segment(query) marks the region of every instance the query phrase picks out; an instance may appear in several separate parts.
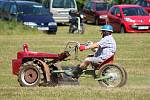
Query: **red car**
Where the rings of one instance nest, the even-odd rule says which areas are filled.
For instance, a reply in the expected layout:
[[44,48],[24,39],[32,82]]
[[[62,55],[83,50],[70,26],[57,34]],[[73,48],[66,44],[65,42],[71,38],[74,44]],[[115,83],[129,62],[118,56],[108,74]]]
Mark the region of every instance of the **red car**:
[[138,0],[136,3],[136,4],[141,6],[147,11],[148,11],[149,14],[150,12],[150,0]]
[[101,24],[105,24],[106,23],[105,18],[107,17],[107,13],[110,7],[110,5],[103,0],[90,0],[92,1],[88,1],[83,8],[83,13],[85,17],[85,21],[88,22],[86,21],[90,21],[96,24],[96,25]]
[[108,13],[108,23],[113,26],[115,32],[125,33],[128,32],[150,32],[150,17],[147,11],[144,10],[141,6],[135,5],[113,5],[115,6],[111,7]]

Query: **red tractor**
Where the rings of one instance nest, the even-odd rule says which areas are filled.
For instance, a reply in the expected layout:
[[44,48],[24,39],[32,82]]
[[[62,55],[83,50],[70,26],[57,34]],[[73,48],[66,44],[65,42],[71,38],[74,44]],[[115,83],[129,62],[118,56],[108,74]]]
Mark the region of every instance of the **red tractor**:
[[[74,60],[78,60],[80,61],[78,57],[78,51],[80,44],[81,43],[75,42],[68,42],[63,52],[59,54],[53,54],[38,52],[29,51],[28,49],[28,45],[26,44],[23,45],[23,51],[19,51],[17,54],[17,59],[13,59],[12,62],[12,68],[13,74],[18,76],[18,82],[21,84],[19,85],[24,87],[43,86],[55,86],[63,83],[71,85],[79,85],[79,81],[77,78],[76,80],[71,78],[70,74],[75,67],[70,67],[60,68],[57,66],[57,62],[65,61],[69,61],[68,57],[73,53],[75,54],[74,59]],[[120,66],[113,64],[113,57],[115,56],[112,56],[100,64],[91,64],[91,68],[84,71],[85,74],[89,72],[92,72],[90,73],[94,78],[95,80],[99,82],[101,86],[110,87],[119,87],[124,86],[127,80],[127,74],[124,68]],[[49,81],[51,81],[50,85],[46,83]],[[89,42],[83,44],[88,45],[89,45]]]

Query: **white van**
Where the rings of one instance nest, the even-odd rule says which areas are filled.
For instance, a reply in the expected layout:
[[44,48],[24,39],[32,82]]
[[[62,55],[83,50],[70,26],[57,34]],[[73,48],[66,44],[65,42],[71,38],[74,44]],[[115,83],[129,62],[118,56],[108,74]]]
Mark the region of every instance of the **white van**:
[[53,17],[57,23],[64,23],[69,22],[69,11],[72,10],[77,10],[77,7],[76,0],[45,0],[49,2],[44,2],[44,5],[47,6],[50,10],[50,11],[53,15]]

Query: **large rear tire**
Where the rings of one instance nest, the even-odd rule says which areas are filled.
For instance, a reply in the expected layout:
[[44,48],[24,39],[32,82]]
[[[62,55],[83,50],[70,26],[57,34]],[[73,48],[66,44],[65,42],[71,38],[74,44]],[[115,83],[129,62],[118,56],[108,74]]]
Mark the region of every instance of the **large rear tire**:
[[30,62],[27,62],[21,65],[23,66],[20,67],[19,76],[18,74],[18,79],[20,86],[27,87],[31,87],[40,86],[44,81],[43,71],[41,69],[38,65],[33,63],[33,61],[28,61]]
[[108,65],[104,65],[104,67],[100,68],[99,76],[102,77],[107,77],[108,75],[109,78],[98,81],[101,86],[104,87],[121,87],[125,85],[127,81],[127,73],[123,67],[117,65],[111,64],[106,64]]

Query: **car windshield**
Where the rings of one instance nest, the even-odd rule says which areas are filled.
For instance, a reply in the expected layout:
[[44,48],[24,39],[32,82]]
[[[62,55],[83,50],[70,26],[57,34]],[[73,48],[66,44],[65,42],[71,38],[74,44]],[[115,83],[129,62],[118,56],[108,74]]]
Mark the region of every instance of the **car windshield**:
[[96,3],[96,9],[97,11],[104,10],[108,10],[109,8],[109,4],[105,3]]
[[53,2],[52,7],[55,8],[75,8],[75,5],[74,0],[53,0]]
[[3,1],[0,1],[0,10],[2,7]]
[[140,5],[144,7],[150,7],[150,2],[148,1],[140,1],[142,2],[138,5]]
[[132,7],[128,8],[123,8],[123,14],[126,16],[148,16],[148,14],[143,8],[135,7]]
[[21,4],[19,5],[18,6],[18,11],[24,14],[29,15],[48,15],[49,13],[47,9],[40,5],[35,4],[37,5],[32,4],[34,5],[27,5]]
[[150,7],[150,2],[146,1],[148,2],[144,1],[146,2],[143,2],[143,6],[146,7]]

